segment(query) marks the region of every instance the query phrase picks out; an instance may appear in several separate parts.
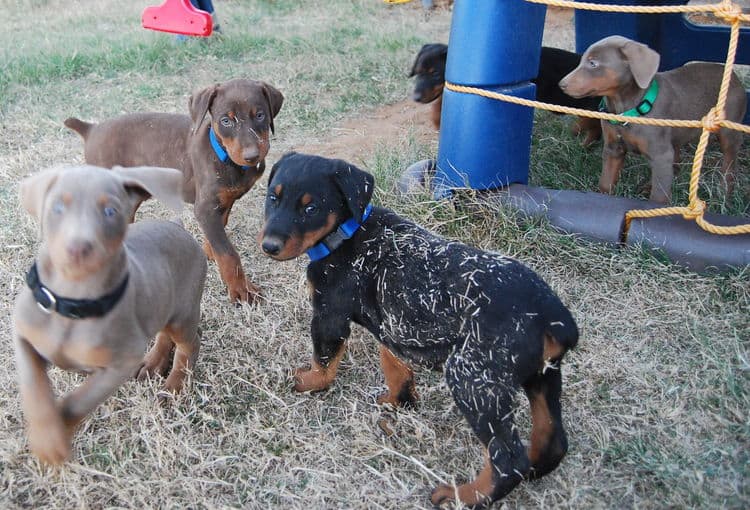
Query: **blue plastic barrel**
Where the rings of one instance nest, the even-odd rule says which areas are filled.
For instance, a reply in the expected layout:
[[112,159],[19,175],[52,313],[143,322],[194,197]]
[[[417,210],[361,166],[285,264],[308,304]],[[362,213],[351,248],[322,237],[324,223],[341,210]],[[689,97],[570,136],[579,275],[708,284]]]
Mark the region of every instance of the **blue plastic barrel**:
[[[468,187],[476,189],[491,189],[506,186],[511,183],[527,184],[530,155],[530,140],[533,124],[533,109],[497,100],[454,92],[446,89],[444,93],[442,118],[439,142],[438,168],[434,182],[437,196],[444,196],[449,189],[455,187]],[[506,87],[485,87],[485,89],[528,99],[535,99],[536,86],[528,81],[522,84]],[[447,103],[459,104],[460,108],[444,108]]]
[[[496,91],[531,99],[535,98],[535,86],[528,81],[537,75],[546,7],[521,0],[455,0],[446,70],[446,81]],[[451,187],[494,188],[514,182],[527,183],[533,114],[533,109],[469,94],[455,93],[446,89],[443,98],[440,138],[435,183],[437,197],[445,196]]]

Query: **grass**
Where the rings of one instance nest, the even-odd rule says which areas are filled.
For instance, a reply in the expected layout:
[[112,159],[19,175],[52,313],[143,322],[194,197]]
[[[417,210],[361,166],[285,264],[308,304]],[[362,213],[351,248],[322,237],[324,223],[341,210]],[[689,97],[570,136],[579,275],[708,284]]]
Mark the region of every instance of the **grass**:
[[[337,382],[330,391],[315,395],[292,394],[290,370],[310,360],[309,307],[302,260],[278,264],[262,256],[253,239],[261,226],[262,183],[245,196],[232,213],[228,229],[250,276],[265,289],[265,301],[255,306],[230,307],[215,264],[210,264],[202,318],[204,341],[191,390],[164,407],[155,402],[161,381],[127,383],[87,419],[75,438],[74,460],[61,469],[43,469],[26,450],[11,343],[11,309],[37,245],[37,227],[16,201],[18,180],[52,164],[82,162],[81,142],[60,124],[69,114],[96,121],[126,111],[149,110],[184,112],[189,92],[237,74],[267,80],[286,94],[268,163],[287,150],[317,139],[325,148],[342,118],[363,119],[374,107],[407,99],[411,84],[405,75],[421,43],[446,40],[450,13],[442,11],[426,21],[416,3],[392,8],[370,0],[257,0],[216,2],[225,34],[217,39],[176,44],[171,36],[139,30],[140,5],[132,2],[63,2],[59,0],[25,0],[5,15],[11,30],[0,33],[0,57],[5,65],[0,80],[0,207],[5,212],[0,230],[0,336],[0,422],[0,507],[163,508],[428,508],[429,490],[439,481],[466,480],[480,468],[480,447],[452,402],[439,373],[418,371],[419,406],[396,413],[375,406],[375,398],[384,388],[374,339],[355,327]],[[518,257],[541,274],[569,305],[583,332],[579,348],[566,358],[563,409],[571,450],[559,468],[544,479],[522,484],[496,507],[641,508],[747,508],[750,504],[748,443],[750,396],[750,273],[747,269],[719,275],[698,275],[676,268],[662,257],[632,249],[618,251],[559,234],[539,220],[519,221],[514,214],[466,193],[453,202],[433,202],[428,195],[397,197],[392,190],[401,171],[414,161],[434,155],[435,140],[411,135],[375,145],[362,162],[377,178],[376,200],[445,236]],[[532,155],[532,183],[557,188],[595,190],[600,165],[599,148],[584,152],[568,132],[569,119],[538,113]],[[747,195],[723,196],[711,170],[705,190],[714,210],[748,215]],[[617,193],[632,196],[649,170],[640,158],[631,158]],[[51,370],[58,392],[67,391],[81,382],[80,376]],[[168,213],[157,203],[147,202],[141,216],[163,217]],[[382,418],[390,419],[396,436],[383,438],[376,423]],[[187,228],[200,239],[200,231],[189,210],[182,215]],[[518,411],[519,428],[528,431],[528,414],[523,404]],[[675,196],[683,191],[686,170],[679,178]],[[715,168],[719,154],[711,153],[708,170]],[[742,151],[740,169],[748,167],[748,153]],[[750,189],[745,171],[738,189]]]

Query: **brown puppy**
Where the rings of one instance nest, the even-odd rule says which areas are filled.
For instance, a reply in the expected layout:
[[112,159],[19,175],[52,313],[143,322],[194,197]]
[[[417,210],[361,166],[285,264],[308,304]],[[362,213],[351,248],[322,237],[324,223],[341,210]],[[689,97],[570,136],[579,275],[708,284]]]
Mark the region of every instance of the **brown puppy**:
[[[721,82],[723,68],[722,64],[692,63],[670,71],[657,73],[660,59],[659,54],[642,44],[620,36],[611,36],[595,43],[584,53],[580,65],[560,81],[560,87],[572,97],[603,96],[607,111],[635,116],[639,115],[656,118],[697,120],[703,117],[716,103]],[[630,150],[648,157],[652,171],[650,200],[661,203],[670,203],[674,168],[679,161],[680,147],[700,136],[700,129],[678,128],[602,122],[604,138],[603,165],[599,186],[601,193],[612,193],[624,163],[625,153]],[[727,193],[731,193],[735,179],[737,153],[742,142],[742,133],[722,127],[717,133],[723,153],[722,169],[727,183]],[[745,91],[736,75],[732,75],[726,105],[726,118],[741,123],[745,113],[747,100]]]
[[263,82],[244,79],[235,79],[208,87],[193,94],[188,103],[190,115],[151,113],[125,115],[94,125],[70,117],[64,124],[79,133],[85,140],[85,158],[87,163],[103,167],[148,165],[177,168],[183,172],[182,196],[184,201],[195,204],[194,212],[204,234],[204,250],[207,257],[217,262],[223,280],[227,285],[230,300],[252,301],[258,294],[260,289],[246,278],[237,251],[228,239],[225,229],[233,204],[249,190],[264,172],[266,156],[270,147],[269,136],[274,130],[273,118],[278,114],[284,98],[277,89]]
[[[77,424],[121,385],[140,370],[139,376],[166,371],[172,347],[176,347],[171,372],[165,383],[165,390],[179,392],[198,355],[200,304],[206,272],[206,261],[196,240],[177,223],[151,220],[127,227],[133,210],[146,196],[153,196],[179,211],[182,177],[178,170],[162,168],[136,168],[108,170],[90,166],[46,170],[22,181],[19,194],[24,208],[40,222],[42,238],[36,259],[27,276],[27,282],[17,299],[13,317],[16,358],[23,409],[28,426],[30,450],[43,462],[57,464],[70,457],[72,435]],[[83,384],[60,400],[56,400],[46,370],[49,362],[64,369],[90,373]],[[156,344],[143,359],[149,340],[158,333]]]

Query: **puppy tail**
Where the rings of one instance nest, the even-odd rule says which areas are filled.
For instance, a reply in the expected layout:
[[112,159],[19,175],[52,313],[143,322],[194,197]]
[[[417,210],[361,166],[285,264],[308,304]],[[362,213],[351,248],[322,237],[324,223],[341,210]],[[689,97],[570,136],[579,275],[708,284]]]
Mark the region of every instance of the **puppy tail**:
[[567,350],[574,348],[577,344],[579,337],[579,331],[576,323],[571,313],[561,302],[558,297],[553,295],[545,308],[546,312],[544,315],[548,323],[546,328],[548,333],[555,338],[556,341]]
[[77,132],[85,141],[90,130],[93,126],[93,124],[82,121],[74,117],[70,117],[64,121],[64,125],[70,129]]

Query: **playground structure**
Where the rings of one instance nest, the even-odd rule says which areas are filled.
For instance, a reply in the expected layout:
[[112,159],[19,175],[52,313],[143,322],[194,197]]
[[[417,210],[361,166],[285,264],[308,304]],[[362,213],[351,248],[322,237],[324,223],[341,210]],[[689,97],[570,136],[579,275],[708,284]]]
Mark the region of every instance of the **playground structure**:
[[[593,3],[552,0],[506,0],[501,2],[456,2],[451,29],[438,156],[433,183],[435,196],[439,199],[450,194],[452,188],[492,189],[507,186],[498,196],[529,214],[545,214],[554,226],[595,239],[629,244],[640,243],[663,250],[675,261],[697,270],[713,267],[750,265],[750,235],[750,224],[738,224],[747,220],[705,214],[705,203],[698,196],[698,183],[709,134],[722,126],[750,133],[750,126],[725,121],[723,108],[734,61],[750,62],[750,30],[740,28],[740,22],[750,20],[732,0],[697,6],[686,6],[684,1],[666,0],[662,6],[612,5],[610,0]],[[576,36],[579,51],[604,36],[618,34],[645,42],[667,57],[661,61],[664,68],[678,66],[690,60],[723,60],[718,51],[727,47],[725,70],[717,105],[702,119],[693,121],[628,117],[563,107],[534,101],[535,86],[528,81],[537,73],[546,6],[542,3],[576,9]],[[540,108],[570,114],[638,123],[702,129],[692,168],[688,206],[664,208],[654,204],[591,193],[542,190],[527,187],[533,108]],[[695,26],[686,21],[682,13],[711,12],[728,23],[731,28]],[[676,228],[677,222],[643,219],[678,214],[695,221]],[[743,54],[737,52],[740,34],[745,45]],[[694,34],[690,42],[686,41],[685,34]]]
[[211,35],[213,30],[213,23],[211,14],[195,8],[189,0],[166,0],[159,6],[146,7],[142,14],[142,26],[148,29],[184,35],[207,37]]

